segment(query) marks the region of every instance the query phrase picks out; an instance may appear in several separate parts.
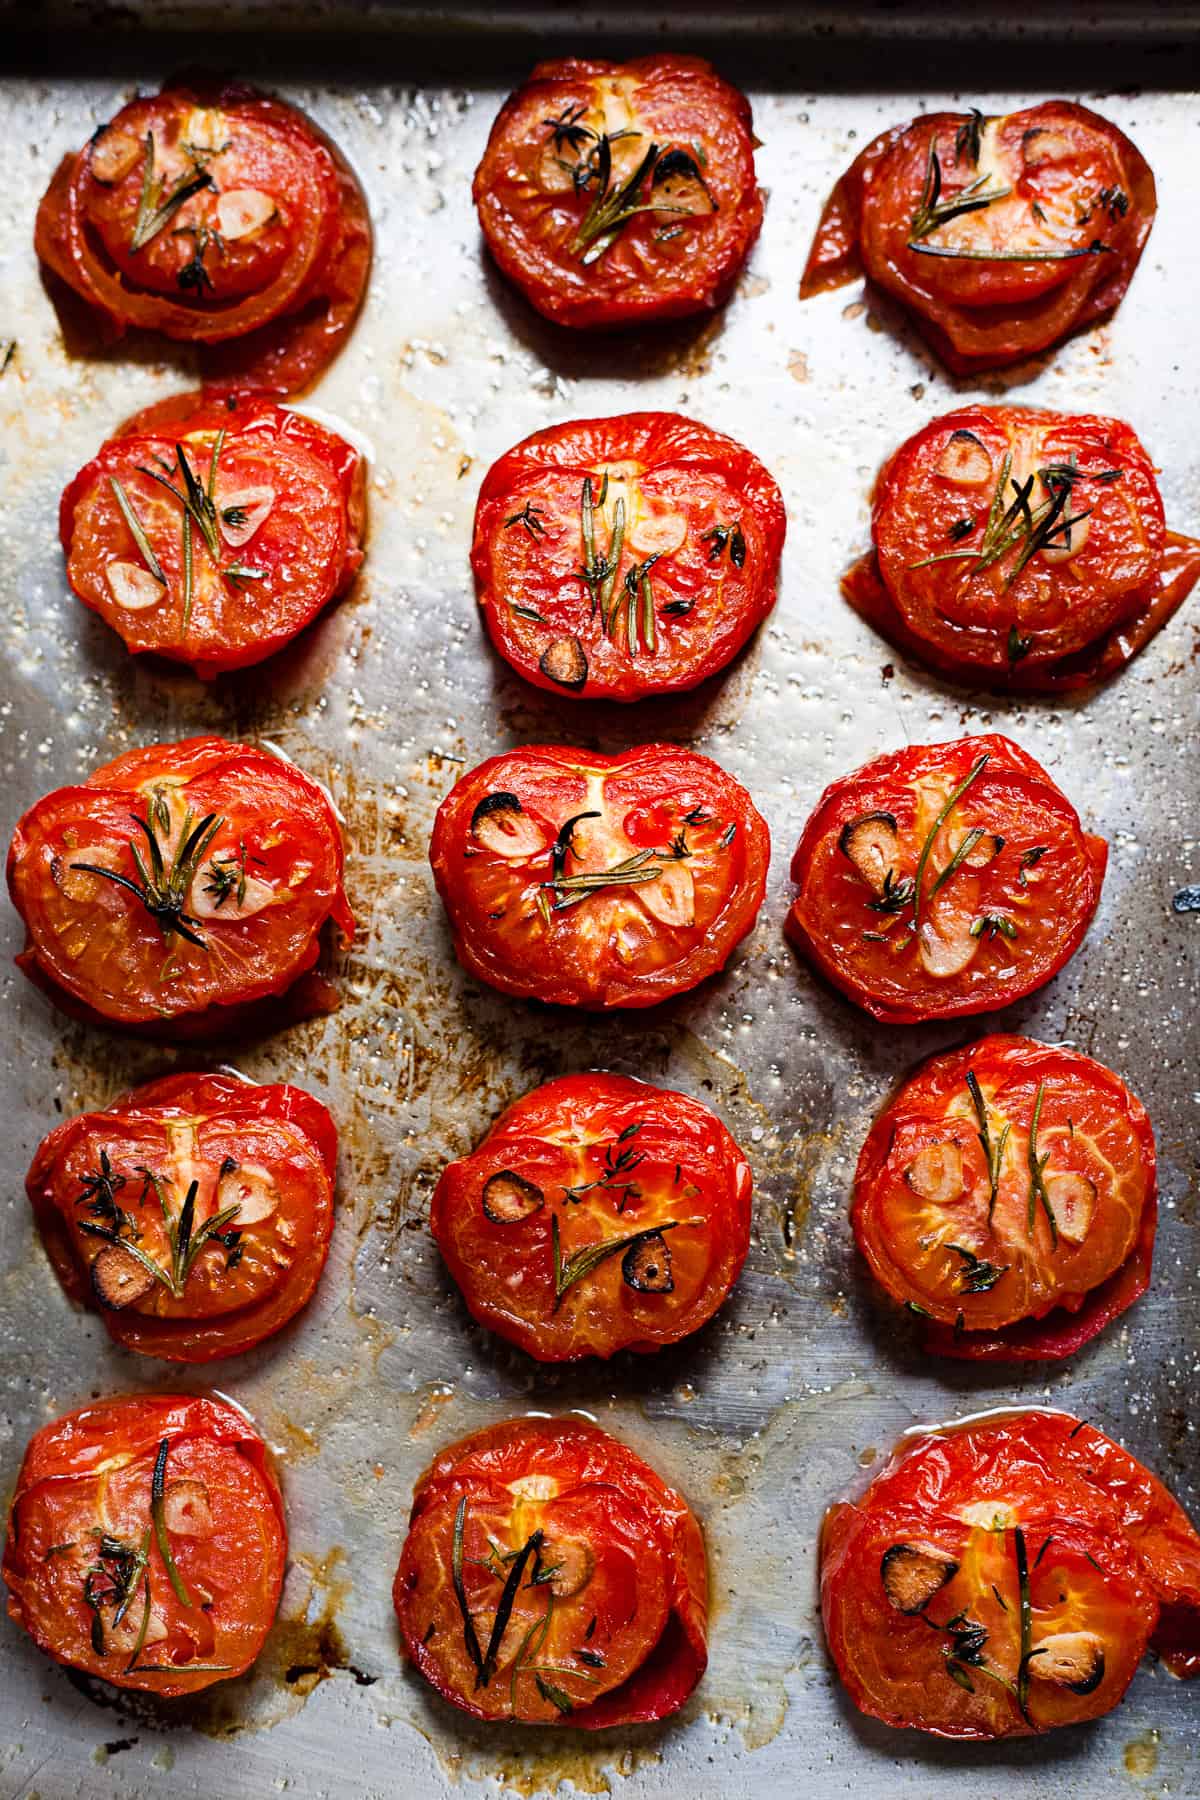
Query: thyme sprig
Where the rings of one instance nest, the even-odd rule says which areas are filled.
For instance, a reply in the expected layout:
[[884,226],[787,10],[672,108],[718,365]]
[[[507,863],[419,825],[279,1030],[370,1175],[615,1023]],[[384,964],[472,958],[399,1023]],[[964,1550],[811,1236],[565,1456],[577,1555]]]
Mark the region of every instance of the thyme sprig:
[[713,562],[720,561],[728,549],[729,561],[738,569],[743,568],[746,558],[746,544],[739,520],[730,525],[718,524],[702,535],[701,541],[709,544],[708,561]]
[[146,839],[149,863],[135,839],[128,842],[137,874],[136,880],[111,869],[85,862],[73,862],[72,869],[88,871],[134,894],[162,929],[165,939],[175,934],[199,948],[208,949],[207,941],[198,929],[199,921],[185,911],[186,894],[209,845],[225,820],[212,812],[195,824],[190,806],[185,813],[176,849],[168,867],[157,832],[170,832],[170,814],[160,789],[148,805],[146,819],[134,814],[130,817]]
[[510,529],[520,524],[529,535],[536,540],[544,534],[546,529],[542,510],[531,501],[527,501],[523,507],[505,520],[505,530]]
[[155,148],[153,133],[148,131],[144,139],[145,155],[141,193],[130,240],[130,251],[138,251],[164,230],[183,204],[197,192],[214,185],[211,174],[193,159],[191,173],[183,173],[169,193],[164,193],[164,180],[155,180]]
[[1001,199],[1011,196],[1011,186],[988,186],[989,176],[985,173],[978,176],[952,197],[942,200],[942,174],[935,138],[930,141],[922,193],[911,219],[907,248],[916,250],[930,234],[954,218],[984,209]]
[[976,1256],[970,1249],[956,1243],[948,1243],[946,1248],[954,1252],[963,1260],[958,1289],[960,1293],[972,1294],[990,1291],[1012,1265],[997,1266]]
[[967,1069],[965,1079],[979,1123],[978,1138],[985,1157],[989,1183],[988,1224],[991,1226],[998,1193],[1005,1149],[1011,1132],[1011,1124],[1006,1120],[998,1137],[993,1141],[990,1129],[990,1116],[974,1069]]
[[1045,1212],[1050,1231],[1052,1246],[1056,1248],[1058,1241],[1057,1221],[1043,1175],[1050,1155],[1049,1151],[1039,1155],[1038,1137],[1045,1090],[1045,1081],[1040,1081],[1036,1092],[1027,1147],[1027,1158],[1030,1180],[1027,1215],[1027,1233],[1031,1239],[1034,1232],[1037,1205],[1039,1200]]
[[139,1546],[117,1539],[107,1533],[99,1534],[95,1561],[86,1571],[83,1587],[83,1601],[91,1612],[90,1638],[93,1650],[99,1657],[106,1654],[102,1609],[107,1606],[114,1607],[109,1629],[116,1629],[123,1620],[138,1589],[145,1579],[148,1596],[149,1587],[147,1575],[150,1531],[148,1527]]
[[564,1197],[568,1204],[577,1204],[589,1193],[598,1189],[621,1187],[624,1191],[617,1211],[622,1211],[627,1199],[639,1196],[640,1190],[627,1180],[633,1170],[645,1160],[645,1154],[630,1146],[629,1142],[642,1128],[642,1122],[636,1122],[625,1128],[606,1148],[601,1175],[591,1181],[564,1188]]

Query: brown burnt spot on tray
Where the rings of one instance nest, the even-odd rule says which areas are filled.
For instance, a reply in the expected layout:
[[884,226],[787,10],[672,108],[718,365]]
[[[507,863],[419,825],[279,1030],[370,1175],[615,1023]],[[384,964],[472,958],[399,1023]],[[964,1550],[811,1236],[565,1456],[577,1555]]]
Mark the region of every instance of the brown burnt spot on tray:
[[587,1796],[614,1795],[618,1785],[645,1768],[661,1764],[663,1756],[653,1743],[630,1742],[633,1738],[659,1738],[671,1724],[626,1727],[620,1744],[606,1741],[612,1734],[593,1734],[561,1728],[539,1733],[536,1748],[531,1747],[529,1729],[499,1725],[483,1726],[457,1712],[447,1725],[443,1709],[428,1702],[425,1720],[411,1720],[431,1746],[454,1785],[483,1783],[499,1794],[533,1800],[565,1790]]
[[1124,1749],[1123,1760],[1126,1772],[1135,1779],[1144,1780],[1154,1775],[1158,1764],[1161,1735],[1157,1728],[1150,1728],[1140,1736],[1129,1741]]
[[796,350],[789,352],[787,364],[788,373],[794,381],[802,384],[808,382],[810,373],[808,357],[805,353]]

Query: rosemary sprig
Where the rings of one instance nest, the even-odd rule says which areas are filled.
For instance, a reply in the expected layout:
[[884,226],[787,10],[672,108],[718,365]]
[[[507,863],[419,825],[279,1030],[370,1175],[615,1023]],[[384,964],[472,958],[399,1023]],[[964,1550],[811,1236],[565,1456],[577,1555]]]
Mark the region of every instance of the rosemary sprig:
[[962,782],[955,788],[942,807],[924,841],[919,857],[914,877],[913,908],[913,921],[912,928],[915,934],[919,924],[922,899],[922,884],[926,867],[938,835],[959,801],[989,762],[989,753],[984,753],[978,759]]
[[[639,627],[641,641],[647,653],[654,654],[657,646],[653,593],[649,574],[660,555],[655,552],[639,564],[635,563],[627,572],[624,581],[626,601],[626,638],[630,655],[637,656],[639,647]],[[615,626],[618,608],[614,606],[610,611],[610,625]]]
[[1029,1665],[1034,1656],[1042,1652],[1032,1649],[1032,1612],[1027,1550],[1023,1530],[1015,1526],[1013,1536],[1018,1578],[1019,1598],[1020,1646],[1016,1688],[1017,1704],[1026,1723],[1033,1725],[1028,1711]]
[[540,1551],[544,1540],[541,1529],[534,1531],[513,1558],[501,1594],[487,1648],[479,1665],[476,1686],[487,1687],[492,1676],[524,1572],[530,1557]]
[[191,174],[182,175],[170,192],[164,196],[162,181],[155,183],[155,151],[153,133],[147,132],[144,142],[145,156],[141,193],[130,241],[130,250],[135,252],[141,249],[162,231],[182,205],[197,192],[213,185],[211,173],[193,163]]
[[154,1467],[151,1490],[151,1517],[156,1540],[172,1589],[181,1605],[190,1609],[193,1603],[176,1565],[165,1521],[164,1505],[165,1473],[170,1445],[169,1439],[164,1437],[159,1444]]
[[990,1228],[998,1193],[1004,1153],[1011,1129],[1010,1123],[1006,1120],[996,1141],[991,1138],[989,1113],[977,1078],[973,1069],[967,1069],[965,1079],[979,1122],[978,1137],[985,1157],[989,1181],[988,1223]]
[[1027,1215],[1027,1233],[1032,1238],[1035,1224],[1037,1203],[1041,1202],[1048,1222],[1053,1247],[1057,1248],[1058,1236],[1057,1222],[1043,1176],[1050,1156],[1049,1150],[1039,1157],[1038,1136],[1045,1089],[1045,1081],[1040,1081],[1036,1092],[1027,1147],[1027,1157],[1030,1179]]
[[618,134],[601,134],[576,175],[576,186],[581,192],[594,185],[595,192],[572,245],[572,250],[587,264],[597,261],[611,245],[631,218],[641,213],[686,214],[689,209],[653,200],[643,204],[641,197],[643,186],[659,159],[659,148],[653,141],[632,174],[622,183],[613,182],[611,146]]
[[452,1545],[452,1581],[463,1622],[464,1640],[467,1652],[476,1670],[478,1685],[483,1669],[483,1658],[473,1617],[467,1600],[463,1575],[463,1557],[466,1515],[468,1500],[465,1494],[459,1502],[455,1517]]
[[553,912],[559,912],[579,903],[591,893],[607,887],[642,884],[659,878],[662,872],[659,866],[650,866],[658,860],[673,860],[668,853],[644,848],[607,870],[590,871],[572,876],[565,876],[540,884],[541,889],[554,892]]
[[113,870],[81,861],[70,866],[93,873],[134,894],[160,926],[166,939],[174,933],[201,949],[208,947],[195,919],[184,910],[188,889],[206,850],[225,820],[211,813],[193,826],[190,806],[185,814],[175,854],[168,870],[156,830],[169,828],[169,816],[160,791],[148,808],[145,820],[134,813],[132,821],[146,837],[150,861],[148,865],[137,842],[128,840],[138,877],[136,881]]
[[581,533],[584,552],[584,562],[579,574],[590,592],[592,616],[600,607],[602,622],[607,630],[608,612],[623,544],[625,525],[625,508],[623,498],[618,498],[614,511],[614,521],[607,555],[601,556],[596,549],[595,510],[604,505],[608,490],[608,475],[604,473],[598,495],[594,492],[590,475],[584,477],[581,494]]
[[[1112,253],[1112,247],[1095,238],[1089,246],[1065,251],[1034,250],[995,252],[960,249],[912,241],[906,246],[916,253],[947,259],[999,262],[1054,262],[1072,260],[1105,253]],[[1006,189],[988,195],[988,202],[1008,194],[1012,190]]]
[[940,889],[954,874],[985,834],[984,828],[973,828],[966,833],[962,842],[950,860],[939,873],[929,891],[929,900],[933,898]]
[[120,480],[114,476],[109,476],[109,484],[120,510],[150,573],[159,584],[166,587],[166,578],[144,528]]
[[648,1238],[661,1236],[685,1221],[676,1220],[599,1242],[585,1247],[564,1262],[561,1255],[561,1244],[558,1220],[556,1215],[552,1220],[552,1242],[555,1294],[553,1311],[557,1311],[564,1295],[578,1281],[588,1276],[601,1264],[619,1252]]

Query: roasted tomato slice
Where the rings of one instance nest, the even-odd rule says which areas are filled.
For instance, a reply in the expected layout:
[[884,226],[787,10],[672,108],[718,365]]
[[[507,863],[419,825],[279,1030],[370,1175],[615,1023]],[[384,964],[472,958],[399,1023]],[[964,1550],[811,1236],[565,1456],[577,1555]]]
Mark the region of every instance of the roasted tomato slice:
[[237,83],[169,86],[156,96],[136,99],[60,165],[38,210],[35,242],[38,256],[98,314],[113,335],[133,326],[212,348],[201,360],[207,374],[224,385],[292,393],[310,384],[337,352],[359,309],[370,263],[371,237],[365,199],[345,160],[302,112]]
[[392,1592],[407,1655],[444,1698],[478,1718],[594,1729],[662,1718],[682,1706],[703,1673],[707,1659],[707,1573],[702,1532],[687,1503],[625,1445],[578,1419],[513,1419],[472,1435],[444,1451],[416,1484],[410,1526]]
[[285,1324],[310,1299],[327,1257],[332,1226],[337,1134],[326,1108],[300,1089],[216,1075],[183,1074],[164,1078],[124,1095],[102,1112],[80,1115],[57,1126],[38,1147],[25,1184],[48,1254],[69,1297],[98,1307],[112,1338],[130,1349],[176,1361],[199,1362],[249,1349]]
[[505,991],[553,1003],[598,1008],[646,1006],[692,987],[721,967],[753,924],[764,894],[769,848],[769,830],[744,789],[712,761],[678,746],[653,743],[613,757],[568,747],[527,746],[490,758],[460,780],[438,809],[429,852],[435,880],[450,917],[458,957],[472,973]]
[[259,1654],[277,1609],[288,1551],[283,1506],[266,1448],[243,1411],[221,1400],[169,1395],[108,1400],[61,1418],[36,1433],[26,1450],[10,1512],[3,1564],[10,1616],[56,1661],[119,1686],[167,1697],[189,1694],[244,1672]]
[[545,688],[625,701],[693,686],[728,663],[773,607],[786,517],[779,488],[762,464],[735,440],[673,413],[640,413],[552,427],[532,435],[494,463],[483,483],[476,512],[472,561],[487,628],[498,650],[524,677]]
[[725,302],[761,226],[763,205],[755,178],[750,103],[700,58],[655,54],[625,64],[575,59],[542,63],[505,103],[493,127],[474,180],[474,197],[486,243],[501,270],[539,311],[559,324],[580,327],[620,326],[714,310]]
[[135,426],[109,441],[65,489],[60,508],[60,530],[71,588],[137,652],[149,651],[191,664],[202,677],[262,660],[286,644],[349,584],[362,559],[366,464],[357,450],[321,424],[257,395],[207,403],[196,394],[194,407],[169,424]]
[[748,1162],[723,1125],[706,1107],[686,1096],[615,1075],[593,1073],[553,1080],[509,1107],[474,1153],[444,1169],[430,1208],[432,1232],[475,1318],[542,1361],[563,1361],[630,1348],[646,1352],[679,1340],[705,1323],[726,1298],[748,1251],[752,1178]]
[[[70,1012],[130,1027],[194,1035],[228,1028],[251,1005],[285,993],[318,960],[321,926],[331,917],[347,938],[354,926],[342,886],[343,845],[336,817],[326,793],[288,761],[255,747],[211,737],[131,751],[98,770],[83,785],[56,790],[35,804],[17,824],[8,856],[8,885],[29,937],[17,964]],[[306,1010],[321,1010],[313,995]]]
[[801,297],[843,284],[862,272],[902,303],[938,355],[956,372],[997,367],[1029,357],[1115,309],[1125,293],[1153,223],[1156,207],[1154,175],[1134,144],[1112,123],[1072,101],[1055,100],[1006,115],[934,113],[883,133],[864,150],[836,186],[823,212],[801,287]]
[[852,1213],[855,1235],[875,1277],[892,1296],[943,1328],[929,1346],[970,1358],[978,1344],[989,1357],[1052,1359],[1072,1353],[1135,1299],[1148,1280],[1156,1223],[1156,1165],[1153,1133],[1145,1110],[1113,1072],[1077,1051],[1014,1036],[995,1036],[928,1061],[891,1099],[877,1118],[859,1156]]
[[1200,1673],[1200,1537],[1168,1492],[1140,1463],[1101,1433],[1063,1413],[1035,1411],[985,1415],[975,1421],[908,1434],[863,1493],[834,1505],[826,1515],[820,1549],[822,1611],[826,1637],[842,1680],[859,1709],[888,1723],[964,1739],[1023,1736],[1101,1716],[1119,1702],[1148,1646],[1181,1677]]
[[1084,832],[1074,808],[1037,763],[1008,738],[992,734],[885,754],[828,787],[803,833],[791,866],[799,890],[786,924],[788,935],[830,981],[879,1020],[908,1022],[978,1013],[1006,1005],[1049,981],[1077,950],[1097,905],[1107,857],[1106,841]]
[[1131,429],[1117,420],[1005,406],[971,406],[935,420],[901,446],[883,469],[874,494],[873,550],[848,572],[842,587],[851,604],[898,647],[952,677],[1025,691],[1069,689],[1101,679],[1125,665],[1166,622],[1200,579],[1200,542],[1167,532],[1154,467]]

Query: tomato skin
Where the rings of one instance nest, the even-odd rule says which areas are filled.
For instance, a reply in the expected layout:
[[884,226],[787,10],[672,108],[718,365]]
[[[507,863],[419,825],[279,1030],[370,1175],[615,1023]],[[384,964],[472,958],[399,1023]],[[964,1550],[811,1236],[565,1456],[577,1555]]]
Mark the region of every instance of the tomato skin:
[[[863,1492],[834,1504],[826,1514],[819,1548],[822,1613],[827,1641],[849,1695],[861,1710],[890,1724],[952,1737],[982,1739],[1026,1735],[1100,1716],[1117,1704],[1148,1646],[1181,1678],[1200,1674],[1200,1537],[1172,1497],[1144,1466],[1102,1433],[1062,1412],[1004,1411],[907,1434]],[[959,1615],[988,1629],[979,1651],[984,1665],[1013,1683],[1020,1653],[1020,1588],[1014,1574],[1017,1528],[1025,1538],[1031,1609],[1031,1646],[1057,1631],[1090,1630],[1104,1651],[1098,1678],[1077,1688],[1031,1678],[1026,1717],[1002,1684],[965,1669],[973,1694],[945,1674],[945,1659],[954,1646],[943,1620]],[[900,1612],[884,1587],[883,1553],[900,1542],[932,1549],[959,1567],[916,1614]]]
[[[773,607],[786,521],[779,487],[756,457],[730,437],[676,414],[645,412],[554,426],[529,436],[493,464],[482,484],[475,516],[472,565],[488,632],[497,650],[526,680],[561,695],[565,684],[547,673],[542,660],[563,639],[585,651],[586,679],[565,689],[584,697],[624,701],[693,687],[729,663]],[[594,508],[594,545],[601,558],[614,540],[614,514],[618,499],[626,516],[614,584],[613,630],[607,630],[579,571],[589,560],[582,527],[581,494],[585,479],[594,498],[605,491],[606,505]],[[643,602],[634,603],[636,654],[629,651],[625,581],[651,556],[655,651],[646,652]],[[520,523],[526,507],[534,508],[534,528]],[[742,542],[732,551],[728,540],[735,524]],[[711,540],[723,530],[723,546]]]
[[[954,679],[1020,692],[1069,690],[1095,681],[1123,666],[1164,625],[1200,577],[1200,542],[1167,534],[1154,466],[1132,430],[1118,420],[1017,407],[971,405],[932,421],[904,443],[884,465],[876,485],[872,521],[873,550],[848,571],[842,590],[852,606],[897,647]],[[1029,540],[1018,529],[1007,554],[981,568],[975,560],[986,544],[1001,475],[1008,474],[1006,506],[1032,473],[1033,520],[1047,517],[1056,497],[1035,472],[1071,465],[1081,472],[1068,491],[1060,518],[1080,518],[1072,557],[1060,535],[1017,570]],[[976,467],[962,471],[960,444]]]
[[[457,955],[469,972],[506,992],[555,1004],[600,1009],[647,1006],[692,987],[720,968],[752,927],[763,898],[769,854],[769,831],[745,790],[712,761],[676,745],[650,744],[613,756],[567,747],[527,746],[490,758],[462,777],[439,806],[429,849],[434,878],[450,918]],[[543,916],[538,904],[552,880],[554,840],[570,819],[601,813],[595,841],[575,827],[574,850],[563,860],[566,876],[615,869],[632,855],[669,863],[667,852],[682,830],[689,851],[681,874],[690,897],[678,922],[662,919],[659,891],[645,900],[649,884],[611,886]],[[518,798],[523,824],[539,841],[527,856],[503,855],[484,847],[472,822],[483,802],[503,794]]]
[[[1054,100],[984,123],[984,192],[1002,185],[1011,190],[1004,204],[961,213],[916,240],[925,250],[908,247],[935,147],[942,183],[941,202],[948,203],[981,174],[970,153],[971,114],[934,113],[888,130],[868,145],[837,184],[822,214],[801,286],[802,298],[842,284],[863,273],[898,300],[939,357],[957,374],[1005,366],[1048,348],[1114,310],[1124,296],[1154,221],[1156,202],[1154,175],[1133,143],[1111,122],[1072,101]],[[1012,249],[1040,246],[1065,260],[1007,260]],[[1000,250],[1001,261],[960,255],[971,249]],[[1094,242],[1109,248],[1091,254]]]
[[[1098,903],[1108,853],[1105,840],[1084,832],[1074,808],[1032,757],[998,733],[883,754],[827,788],[805,828],[792,861],[792,879],[800,889],[785,923],[785,933],[814,967],[854,1002],[882,1022],[905,1023],[970,1015],[1003,1006],[1048,982],[1078,949]],[[922,844],[932,830],[940,804],[970,775],[982,758],[984,763],[933,842],[921,883],[921,938],[912,936],[913,899],[872,889],[841,847],[854,822],[887,816],[898,826],[891,880],[915,883]],[[963,841],[977,829],[990,861],[983,869],[961,862],[933,897],[935,886],[952,861],[950,833]],[[1005,932],[987,921],[1008,920]],[[950,953],[965,959],[955,967]]]
[[[226,1402],[205,1397],[157,1395],[106,1400],[63,1417],[37,1431],[26,1449],[9,1516],[3,1563],[10,1617],[54,1660],[122,1687],[173,1699],[245,1672],[262,1648],[278,1605],[288,1553],[282,1496],[265,1445],[243,1412]],[[91,1640],[92,1613],[82,1591],[95,1551],[90,1531],[100,1527],[134,1546],[147,1531],[152,1619],[162,1630],[147,1637],[136,1672],[129,1667],[136,1639],[114,1643],[111,1612],[102,1618],[102,1651]],[[173,1481],[205,1491],[206,1527],[168,1528],[167,1539],[190,1602],[186,1609],[174,1595],[150,1523],[150,1488],[156,1453],[164,1439],[169,1446],[164,1474],[168,1506]],[[166,1676],[146,1669],[146,1658],[174,1665]],[[132,1612],[135,1624],[143,1606],[140,1583]],[[192,1654],[178,1661],[183,1646],[192,1645]],[[201,1609],[198,1593],[210,1596]]]
[[[556,1362],[632,1349],[646,1353],[678,1341],[711,1319],[738,1277],[749,1246],[752,1175],[741,1151],[714,1113],[688,1096],[612,1074],[594,1073],[552,1080],[508,1107],[474,1151],[443,1169],[431,1202],[431,1230],[474,1318],[541,1361]],[[585,1247],[669,1221],[669,1290],[637,1292],[623,1277],[621,1254],[615,1254],[555,1299],[551,1218],[557,1222],[563,1264]],[[503,1170],[545,1191],[545,1202],[523,1220],[490,1218],[485,1205],[486,1183]],[[570,1202],[566,1187],[602,1181],[614,1165],[617,1178]],[[552,1184],[563,1190],[556,1204]]]
[[[120,1097],[101,1113],[82,1114],[61,1123],[38,1146],[25,1185],[48,1255],[69,1299],[98,1309],[110,1336],[127,1348],[175,1362],[204,1362],[250,1349],[286,1324],[310,1299],[327,1259],[332,1230],[338,1132],[326,1108],[302,1090],[284,1085],[262,1085],[227,1076],[182,1074],[151,1082]],[[93,1274],[111,1222],[84,1201],[83,1177],[100,1169],[103,1150],[118,1183],[116,1204],[133,1216],[139,1248],[170,1270],[170,1247],[154,1216],[155,1194],[138,1200],[144,1168],[153,1164],[177,1216],[191,1179],[200,1180],[192,1230],[195,1235],[214,1212],[240,1201],[235,1170],[222,1175],[226,1158],[251,1167],[250,1201],[254,1211],[272,1203],[272,1212],[239,1228],[235,1215],[223,1229],[239,1231],[234,1245],[202,1252],[204,1264],[190,1274],[179,1297],[169,1294],[160,1282],[134,1303],[117,1308],[98,1299]],[[265,1176],[269,1178],[266,1200],[253,1204]]]
[[[215,387],[293,393],[309,385],[339,350],[359,310],[371,260],[370,222],[361,188],[341,154],[302,112],[240,83],[199,81],[167,87],[156,97],[134,99],[80,150],[62,160],[39,207],[34,241],[39,258],[84,301],[110,340],[135,327],[200,345],[202,368]],[[131,248],[146,169],[144,142],[148,134],[155,142],[154,180],[167,196],[183,181],[198,180],[197,188],[137,251]],[[266,219],[233,224],[220,210],[226,205],[252,201],[276,207]],[[206,254],[215,233],[223,243],[220,257]]]
[[[10,894],[27,927],[27,947],[16,960],[26,975],[74,1015],[159,1035],[204,1036],[235,1023],[268,1022],[266,1004],[283,998],[290,1009],[317,997],[298,983],[318,960],[321,928],[330,917],[348,942],[355,928],[342,883],[344,851],[336,816],[325,792],[288,761],[255,747],[211,737],[129,751],[93,773],[85,783],[48,794],[25,813],[14,831],[7,862]],[[160,795],[170,821],[171,833],[158,832],[169,853],[178,845],[189,810],[193,824],[215,814],[222,822],[187,892],[188,917],[209,894],[213,859],[236,868],[240,843],[247,844],[247,910],[223,915],[215,902],[202,923],[203,949],[172,932],[170,940],[139,898],[103,876],[77,870],[71,857],[138,879],[131,846],[131,815],[143,816]]]
[[[856,1239],[877,1281],[900,1303],[916,1307],[932,1323],[925,1347],[969,1359],[1056,1360],[1079,1349],[1139,1296],[1149,1278],[1157,1216],[1155,1138],[1145,1110],[1117,1075],[1078,1051],[997,1034],[960,1050],[933,1057],[902,1085],[878,1115],[859,1155],[851,1216]],[[1036,1192],[1034,1231],[1027,1229],[1033,1141],[1052,1211],[1065,1190],[1067,1208],[1052,1234],[1041,1197]],[[949,1145],[955,1173],[932,1186],[920,1172]],[[983,1105],[997,1177],[995,1191],[982,1145],[979,1105]],[[1085,1219],[1071,1213],[1071,1189],[1092,1208]],[[972,1280],[963,1247],[989,1270]],[[967,1082],[968,1071],[978,1087],[978,1104]],[[1036,1141],[1030,1138],[1034,1108],[1038,1121]]]
[[[393,1597],[406,1655],[446,1700],[480,1719],[503,1718],[591,1730],[661,1719],[683,1706],[707,1664],[708,1582],[704,1541],[698,1521],[681,1495],[662,1481],[633,1451],[603,1431],[578,1419],[518,1418],[476,1432],[443,1451],[416,1483],[409,1531],[395,1578]],[[511,1627],[501,1642],[497,1684],[477,1686],[474,1666],[460,1645],[466,1632],[456,1600],[448,1596],[449,1523],[465,1499],[464,1524],[470,1532],[474,1514],[487,1508],[510,1523],[510,1535],[519,1540],[530,1524],[551,1532],[549,1515],[536,1496],[539,1487],[549,1492],[549,1505],[573,1506],[582,1528],[576,1541],[590,1547],[594,1566],[605,1572],[620,1527],[624,1554],[637,1563],[623,1615],[605,1604],[589,1576],[578,1590],[555,1600],[563,1654],[592,1645],[589,1654],[555,1676],[572,1700],[567,1714],[512,1673],[525,1650]],[[482,1579],[467,1597],[485,1648],[499,1590]],[[614,1685],[611,1647],[624,1648],[650,1597],[656,1603]],[[597,1503],[609,1495],[616,1504],[609,1524]],[[515,1497],[511,1485],[523,1483],[533,1498]]]
[[[350,584],[363,558],[367,463],[356,449],[327,428],[260,395],[233,395],[218,401],[196,393],[156,405],[125,425],[69,483],[60,502],[60,532],[69,579],[78,598],[117,631],[132,652],[151,652],[189,664],[202,679],[257,662],[277,652]],[[193,603],[188,607],[182,565],[182,506],[165,493],[146,468],[170,466],[175,487],[180,486],[175,447],[180,444],[196,477],[207,486],[217,433],[223,434],[218,460],[216,527],[225,565],[253,568],[255,576],[236,584],[217,577],[201,534],[193,528]],[[147,568],[110,483],[116,479],[136,512],[169,579],[158,603],[132,610],[118,603],[105,572],[113,562]],[[251,537],[225,542],[221,496],[235,504],[258,491],[272,495],[267,513]]]
[[[540,63],[500,109],[474,179],[473,195],[487,247],[498,266],[538,311],[557,324],[577,328],[624,327],[715,310],[725,303],[762,225],[763,199],[755,179],[751,112],[748,100],[700,58],[659,54],[624,63],[578,59]],[[630,178],[653,143],[660,152],[684,151],[699,176],[685,210],[694,216],[649,212],[630,218],[607,249],[589,264],[577,250],[572,246],[597,191],[594,183],[576,194],[568,166],[597,148],[597,134],[634,130],[640,135],[620,142],[613,136],[613,191]],[[589,137],[556,153],[553,120],[572,114]],[[658,235],[676,225],[684,228],[668,237]],[[644,179],[639,194],[653,193]]]

